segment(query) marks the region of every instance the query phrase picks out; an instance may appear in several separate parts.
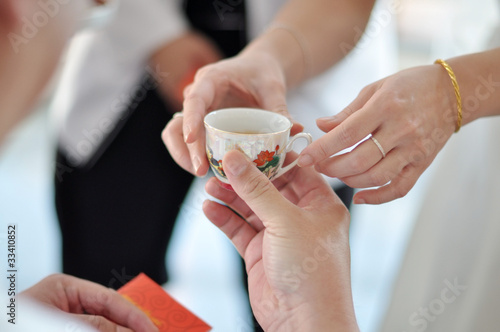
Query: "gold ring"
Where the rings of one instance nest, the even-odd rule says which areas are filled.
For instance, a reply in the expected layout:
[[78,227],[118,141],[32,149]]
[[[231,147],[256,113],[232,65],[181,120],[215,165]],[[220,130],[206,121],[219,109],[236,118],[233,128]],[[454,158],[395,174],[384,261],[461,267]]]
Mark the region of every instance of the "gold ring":
[[386,156],[386,154],[383,148],[376,138],[372,136],[370,137],[371,139],[375,144],[381,153],[384,159]]

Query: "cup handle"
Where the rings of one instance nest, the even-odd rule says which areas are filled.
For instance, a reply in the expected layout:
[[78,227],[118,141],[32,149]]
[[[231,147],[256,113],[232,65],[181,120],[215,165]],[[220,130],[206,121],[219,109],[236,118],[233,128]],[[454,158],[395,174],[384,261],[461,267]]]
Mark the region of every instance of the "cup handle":
[[[296,140],[301,138],[306,139],[307,143],[307,145],[311,144],[313,140],[311,135],[307,133],[299,133],[291,138],[291,139],[287,144],[285,149],[285,153],[287,153],[291,151],[293,147],[293,145]],[[278,172],[274,178],[275,179],[279,177],[297,165],[298,159],[297,159],[285,167],[281,168]]]

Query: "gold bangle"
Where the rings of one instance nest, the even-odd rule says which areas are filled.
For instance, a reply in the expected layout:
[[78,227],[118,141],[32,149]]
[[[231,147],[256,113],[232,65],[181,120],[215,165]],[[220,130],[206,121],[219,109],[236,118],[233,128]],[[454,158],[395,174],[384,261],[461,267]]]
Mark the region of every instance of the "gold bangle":
[[457,101],[457,117],[456,128],[455,133],[456,133],[460,130],[462,123],[462,101],[458,83],[456,77],[456,76],[452,69],[448,64],[448,63],[441,59],[437,59],[434,63],[436,64],[440,64],[447,72],[452,82],[452,83]]

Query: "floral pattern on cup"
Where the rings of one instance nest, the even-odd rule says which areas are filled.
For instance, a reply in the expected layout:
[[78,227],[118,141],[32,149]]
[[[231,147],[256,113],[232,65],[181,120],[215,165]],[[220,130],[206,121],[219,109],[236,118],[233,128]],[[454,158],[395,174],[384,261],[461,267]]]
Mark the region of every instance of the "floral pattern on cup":
[[291,150],[294,142],[298,139],[305,139],[309,145],[313,139],[306,133],[300,133],[290,138],[291,121],[285,117],[276,113],[258,109],[244,108],[232,108],[230,109],[216,110],[206,115],[204,120],[206,132],[206,154],[211,167],[215,175],[221,182],[229,184],[222,162],[224,155],[230,150],[238,150],[245,154],[265,176],[271,179],[275,179],[296,165],[296,160],[283,168],[283,163],[287,152]]
[[279,169],[281,164],[280,165],[281,156],[279,153],[279,145],[277,145],[274,152],[269,152],[268,150],[262,151],[257,155],[257,159],[253,161],[256,165],[258,169],[264,173],[265,175],[271,179],[276,175]]
[[227,178],[223,169],[222,162],[222,160],[218,160],[213,157],[213,152],[211,148],[209,146],[207,150],[207,155],[209,162],[213,169],[214,170],[221,176],[225,178]]
[[[281,166],[280,159],[281,161],[280,146],[276,144],[275,151],[270,152],[269,150],[262,151],[257,155],[257,159],[253,160],[254,163],[260,171],[262,171],[267,177],[271,179],[277,174]],[[207,153],[208,159],[210,164],[215,171],[221,176],[227,179],[227,177],[223,169],[222,160],[217,160],[214,156],[212,149],[208,146]]]

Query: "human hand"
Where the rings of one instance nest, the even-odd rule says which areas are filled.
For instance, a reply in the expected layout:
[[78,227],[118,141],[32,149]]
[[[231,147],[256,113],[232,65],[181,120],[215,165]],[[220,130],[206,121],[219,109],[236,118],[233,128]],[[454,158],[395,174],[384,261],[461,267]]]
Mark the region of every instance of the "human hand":
[[[299,161],[300,167],[314,164],[317,170],[331,177],[337,177],[349,186],[356,188],[381,187],[376,189],[360,191],[354,197],[354,203],[381,204],[405,196],[414,185],[419,177],[430,164],[455,130],[457,111],[456,101],[449,77],[440,65],[432,65],[405,70],[367,86],[349,106],[336,116],[318,119],[317,124],[320,129],[327,133],[302,151]],[[337,156],[333,155],[357,143],[370,134],[378,141],[386,155],[385,158],[373,140],[367,139],[350,152]]]
[[207,193],[226,203],[229,207],[210,201],[204,202],[203,209],[207,217],[229,237],[245,261],[247,273],[251,306],[258,321],[266,331],[316,331],[337,330],[348,331],[357,330],[351,296],[348,234],[349,226],[349,215],[347,210],[320,174],[311,168],[295,168],[274,181],[275,187],[240,151],[230,151],[223,158],[224,169],[234,191],[225,189],[215,178],[210,179],[206,186]]
[[169,75],[165,77],[160,77],[159,84],[160,91],[167,100],[175,109],[179,110],[182,108],[183,96],[183,89],[193,81],[196,71],[203,66],[220,60],[222,56],[216,46],[209,40],[205,37],[195,32],[191,31],[184,34],[178,38],[163,45],[155,51],[148,62],[154,68]]
[[94,283],[66,275],[58,274],[47,277],[32,287],[21,293],[21,296],[30,298],[45,306],[56,308],[64,312],[72,314],[79,319],[86,322],[101,332],[125,332],[129,331],[142,332],[157,332],[158,330],[149,318],[142,311],[113,290]]
[[[277,112],[289,117],[286,107],[286,91],[284,75],[275,59],[264,54],[253,53],[249,55],[244,53],[233,58],[221,61],[204,67],[197,72],[193,83],[184,90],[183,116],[171,120],[167,125],[162,135],[164,142],[173,158],[181,167],[195,175],[204,176],[210,167],[206,156],[205,140],[204,117],[208,112],[225,107],[255,107]],[[291,133],[293,135],[302,130],[302,126],[294,122]]]

